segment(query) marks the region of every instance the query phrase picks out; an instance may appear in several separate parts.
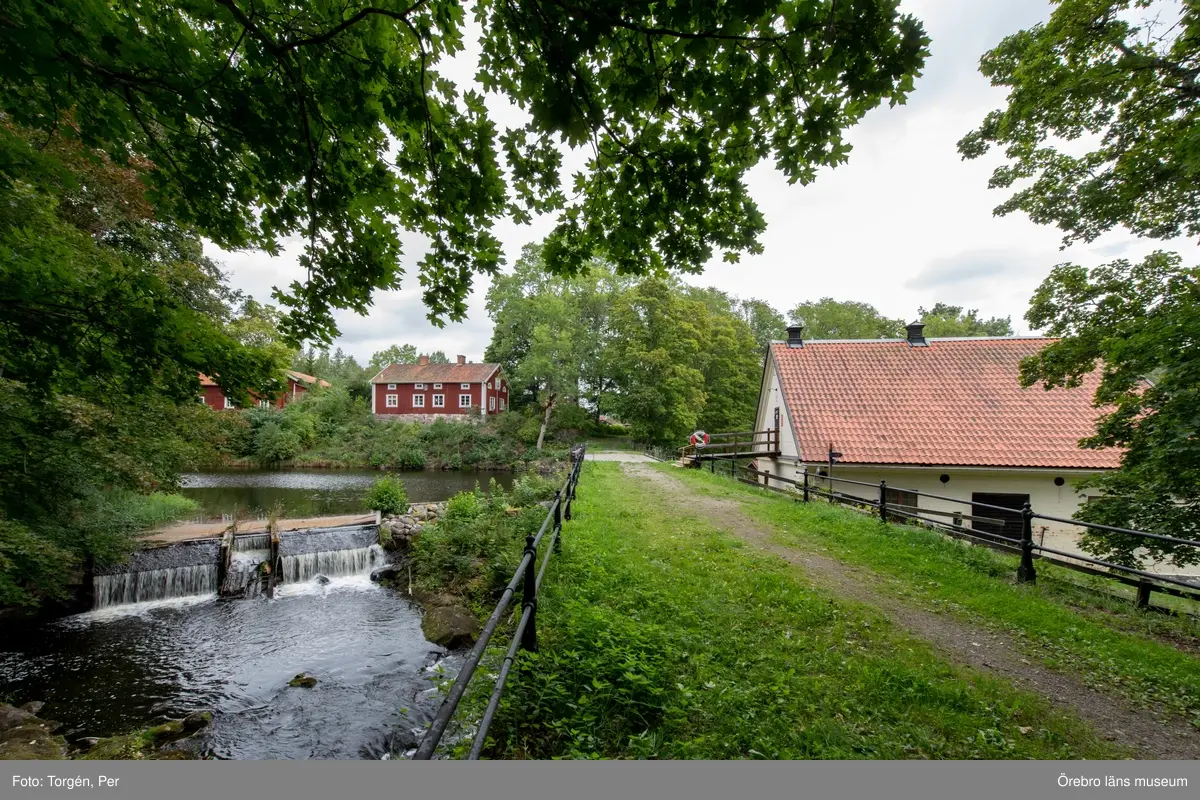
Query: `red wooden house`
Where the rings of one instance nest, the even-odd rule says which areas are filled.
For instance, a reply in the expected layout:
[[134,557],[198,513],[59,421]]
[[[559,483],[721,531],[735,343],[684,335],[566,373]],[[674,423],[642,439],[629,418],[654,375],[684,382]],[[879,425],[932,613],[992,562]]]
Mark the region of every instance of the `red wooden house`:
[[371,379],[372,392],[371,397],[373,413],[380,415],[440,416],[458,416],[477,413],[483,416],[508,410],[509,386],[499,364],[467,363],[464,355],[459,355],[455,364],[432,364],[423,355],[417,364],[391,364]]
[[[264,398],[256,398],[259,408],[281,408],[303,395],[313,386],[330,387],[329,382],[289,369],[286,373],[287,389],[279,394],[273,402]],[[201,393],[199,400],[215,410],[224,410],[237,408],[232,401],[226,397],[214,380],[200,373]]]

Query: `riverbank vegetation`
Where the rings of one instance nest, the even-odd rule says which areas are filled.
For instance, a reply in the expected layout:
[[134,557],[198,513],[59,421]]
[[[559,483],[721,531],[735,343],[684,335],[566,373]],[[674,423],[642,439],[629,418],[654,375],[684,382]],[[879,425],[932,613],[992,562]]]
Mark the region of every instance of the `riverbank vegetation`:
[[[1122,755],[1071,716],[1052,710],[1045,701],[981,674],[948,664],[927,644],[901,633],[877,612],[813,587],[779,558],[753,551],[700,515],[680,517],[614,463],[588,463],[570,522],[564,530],[563,553],[553,562],[538,602],[539,653],[522,655],[492,726],[486,753],[495,758],[1099,758]],[[489,692],[484,680],[468,694],[467,718],[482,711]]]
[[459,493],[448,501],[445,512],[437,521],[427,525],[415,539],[410,555],[413,566],[413,589],[425,596],[446,594],[459,598],[483,617],[487,616],[521,560],[526,536],[535,533],[546,517],[547,511],[543,504],[562,486],[565,475],[540,476],[529,473],[518,477],[507,493],[493,482],[486,488],[478,486],[475,491]]
[[565,414],[556,420],[544,451],[536,449],[537,423],[517,411],[456,421],[439,420],[428,424],[377,418],[368,403],[345,388],[336,386],[314,390],[282,409],[208,412],[214,429],[205,451],[198,456],[197,466],[235,465],[333,467],[357,467],[404,470],[423,469],[513,469],[541,462],[550,463],[564,458],[567,446],[581,434]]

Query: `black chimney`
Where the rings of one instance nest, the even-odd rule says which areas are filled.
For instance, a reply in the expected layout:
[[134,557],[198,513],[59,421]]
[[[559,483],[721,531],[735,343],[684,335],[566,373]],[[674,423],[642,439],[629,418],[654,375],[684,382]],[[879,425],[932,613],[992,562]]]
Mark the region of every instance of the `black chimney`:
[[803,330],[803,325],[787,326],[787,343],[788,347],[793,348],[803,347],[803,340],[802,336]]
[[928,343],[923,334],[924,324],[918,321],[914,321],[906,326],[907,338],[907,343],[912,347],[928,347]]

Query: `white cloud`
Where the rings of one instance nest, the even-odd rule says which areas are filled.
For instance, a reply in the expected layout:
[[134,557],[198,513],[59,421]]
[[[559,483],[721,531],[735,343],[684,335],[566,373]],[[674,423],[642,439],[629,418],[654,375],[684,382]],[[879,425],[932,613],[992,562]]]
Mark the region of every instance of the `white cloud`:
[[[1029,296],[1054,265],[1069,260],[1085,264],[1139,255],[1158,246],[1122,233],[1107,234],[1094,244],[1061,249],[1061,233],[1016,214],[1000,218],[991,212],[1007,195],[986,187],[998,156],[964,163],[957,153],[956,142],[1005,99],[978,71],[979,56],[1005,36],[1048,18],[1052,6],[1045,0],[914,0],[903,5],[922,20],[932,40],[931,57],[906,106],[874,109],[849,136],[854,148],[848,164],[822,172],[810,187],[792,186],[768,164],[759,165],[748,177],[752,193],[768,221],[763,253],[731,266],[715,258],[702,275],[687,277],[688,282],[764,299],[784,311],[803,301],[827,296],[870,302],[890,317],[909,317],[938,301],[978,307],[985,316],[1010,316],[1020,331]],[[481,357],[491,334],[482,299],[490,281],[480,278],[471,299],[469,321],[439,330],[425,320],[414,266],[421,254],[414,249],[405,256],[409,276],[402,292],[377,295],[368,317],[339,313],[342,336],[337,343],[362,361],[389,343],[410,342],[418,347]],[[261,300],[268,300],[272,288],[304,277],[296,262],[299,246],[289,246],[278,259],[258,253],[217,254],[232,271],[234,284]],[[538,219],[529,227],[501,220],[495,228],[510,264],[525,243],[539,239],[552,228],[552,219]],[[475,72],[473,48],[441,71],[461,84]],[[518,121],[522,114],[502,98],[488,97],[489,108],[501,125]],[[566,172],[582,165],[583,154],[569,154]]]

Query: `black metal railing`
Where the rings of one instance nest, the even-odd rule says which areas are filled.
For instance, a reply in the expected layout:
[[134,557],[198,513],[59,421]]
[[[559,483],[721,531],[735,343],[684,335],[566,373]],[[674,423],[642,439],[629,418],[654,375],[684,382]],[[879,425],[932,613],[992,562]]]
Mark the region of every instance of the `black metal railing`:
[[[1136,588],[1136,605],[1149,608],[1152,591],[1200,601],[1200,583],[1090,557],[1081,553],[1064,551],[1033,541],[1033,520],[1039,520],[1076,526],[1083,529],[1116,533],[1199,548],[1200,541],[1064,518],[1038,513],[1026,501],[1020,509],[936,494],[924,491],[890,486],[884,481],[873,483],[825,475],[812,476],[805,471],[800,482],[744,465],[738,468],[745,474],[735,476],[742,482],[790,495],[798,501],[807,502],[815,496],[877,514],[882,522],[919,522],[947,534],[995,549],[1020,555],[1017,582],[1035,583],[1037,575],[1035,559],[1079,572],[1102,577]],[[888,490],[918,498],[922,497],[969,507],[970,513],[929,509],[888,501]],[[873,489],[870,497],[839,490],[835,484]],[[1009,536],[1007,526],[1010,521],[1018,523],[1019,529]],[[999,528],[1003,533],[987,528]]]
[[[563,487],[557,492],[537,533],[526,537],[523,557],[513,577],[507,585],[475,644],[467,655],[459,673],[412,758],[416,760],[431,759],[473,677],[485,650],[520,587],[521,593],[521,615],[504,659],[489,701],[474,737],[467,759],[474,760],[479,758],[518,650],[537,651],[536,623],[537,595],[552,553],[561,552],[561,537],[563,522],[571,520],[571,510],[586,452],[585,445],[571,450],[571,467]],[[548,532],[550,539],[539,569],[537,563],[539,547]]]

